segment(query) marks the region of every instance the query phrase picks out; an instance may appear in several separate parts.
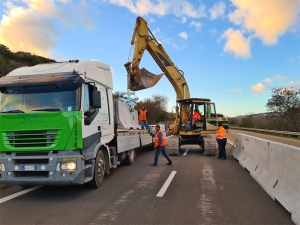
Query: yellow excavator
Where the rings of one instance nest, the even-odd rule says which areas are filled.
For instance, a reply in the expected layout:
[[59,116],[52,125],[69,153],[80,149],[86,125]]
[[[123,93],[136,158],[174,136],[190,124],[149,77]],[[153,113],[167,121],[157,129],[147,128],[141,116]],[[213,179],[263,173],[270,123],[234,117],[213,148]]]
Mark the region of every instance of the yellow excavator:
[[[167,77],[175,90],[177,96],[176,117],[173,125],[170,126],[169,132],[175,135],[168,139],[167,148],[169,155],[179,155],[180,146],[187,144],[196,144],[202,147],[204,155],[216,155],[216,140],[208,134],[215,134],[217,130],[217,117],[215,104],[208,99],[204,98],[190,98],[189,88],[185,79],[183,71],[179,70],[175,64],[172,61],[164,49],[161,43],[158,42],[148,27],[147,22],[141,17],[137,17],[131,42],[131,44],[134,48],[133,58],[131,62],[128,62],[124,65],[127,71],[128,89],[132,91],[136,91],[154,87],[164,74]],[[146,49],[162,71],[162,74],[156,75],[150,72],[144,68],[140,69],[139,65]],[[199,112],[201,119],[193,117],[195,111]]]

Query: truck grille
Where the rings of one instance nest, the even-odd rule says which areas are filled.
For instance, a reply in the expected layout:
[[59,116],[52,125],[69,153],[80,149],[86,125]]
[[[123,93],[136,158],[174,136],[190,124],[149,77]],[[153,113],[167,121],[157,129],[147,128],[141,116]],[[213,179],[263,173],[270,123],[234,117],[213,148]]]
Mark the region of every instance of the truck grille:
[[58,136],[58,131],[56,130],[37,130],[35,131],[22,131],[8,132],[6,133],[8,142],[7,140],[6,144],[8,144],[13,148],[34,147],[49,147],[54,144],[54,143]]

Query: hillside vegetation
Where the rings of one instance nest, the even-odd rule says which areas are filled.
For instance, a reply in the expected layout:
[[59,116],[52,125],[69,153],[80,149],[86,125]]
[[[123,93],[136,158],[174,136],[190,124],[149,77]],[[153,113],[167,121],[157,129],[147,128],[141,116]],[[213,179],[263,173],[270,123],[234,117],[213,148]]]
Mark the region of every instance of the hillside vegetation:
[[8,47],[2,44],[0,44],[0,77],[1,77],[7,74],[11,71],[17,68],[24,66],[33,66],[41,63],[54,62],[55,62],[55,60],[36,55],[32,54],[32,53],[20,51],[16,52],[12,52]]

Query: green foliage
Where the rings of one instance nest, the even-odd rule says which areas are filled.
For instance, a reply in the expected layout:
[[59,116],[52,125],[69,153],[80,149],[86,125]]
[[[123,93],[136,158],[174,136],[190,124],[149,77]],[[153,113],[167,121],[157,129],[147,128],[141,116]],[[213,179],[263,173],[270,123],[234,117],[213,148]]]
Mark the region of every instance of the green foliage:
[[252,128],[254,127],[254,123],[252,118],[250,117],[244,117],[243,119],[242,117],[241,123],[240,121],[239,126],[243,127]]
[[148,117],[147,120],[148,124],[155,124],[164,121],[169,120],[169,113],[165,110],[167,110],[168,97],[163,95],[154,94],[149,98],[147,98],[137,104],[136,109],[137,110],[141,109],[143,106],[147,109],[148,113]]
[[232,126],[237,126],[238,124],[238,122],[236,118],[228,118],[228,123]]
[[299,132],[300,130],[300,91],[292,88],[273,88],[272,91],[272,97],[268,101],[266,105],[267,109],[270,113],[270,120],[269,118],[270,124],[271,129],[282,130],[294,131]]
[[296,132],[300,132],[300,90],[296,90],[292,88],[273,88],[272,91],[272,95],[266,104],[267,109],[268,113],[255,114],[243,116],[242,118],[230,118],[229,123],[234,126],[235,124],[242,127],[262,129],[275,130],[287,131]]
[[[168,97],[163,95],[162,95],[155,94],[150,97],[138,102],[136,107],[135,108],[137,111],[144,107],[146,108],[148,112],[148,116],[147,120],[148,124],[155,124],[171,120],[174,122],[175,118],[175,113],[169,113],[167,112],[168,102]],[[123,97],[123,92],[117,91],[113,93],[113,99],[118,99],[119,97]]]
[[16,52],[15,53],[10,51],[10,49],[6,46],[2,44],[0,44],[0,77],[1,77],[7,74],[13,70],[20,67],[25,66],[33,66],[42,63],[55,62],[55,60],[36,55],[32,54],[32,53],[20,51]]

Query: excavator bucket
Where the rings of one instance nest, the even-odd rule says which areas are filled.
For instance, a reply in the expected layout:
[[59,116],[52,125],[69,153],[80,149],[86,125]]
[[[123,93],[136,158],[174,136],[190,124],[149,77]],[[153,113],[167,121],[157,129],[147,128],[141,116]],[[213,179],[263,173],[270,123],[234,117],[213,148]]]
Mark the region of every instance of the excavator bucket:
[[132,91],[136,91],[146,89],[152,87],[157,84],[157,83],[161,78],[164,74],[163,73],[158,75],[156,75],[150,72],[144,68],[141,69],[136,71],[136,75],[135,77],[131,76],[128,72],[128,89],[130,89]]

